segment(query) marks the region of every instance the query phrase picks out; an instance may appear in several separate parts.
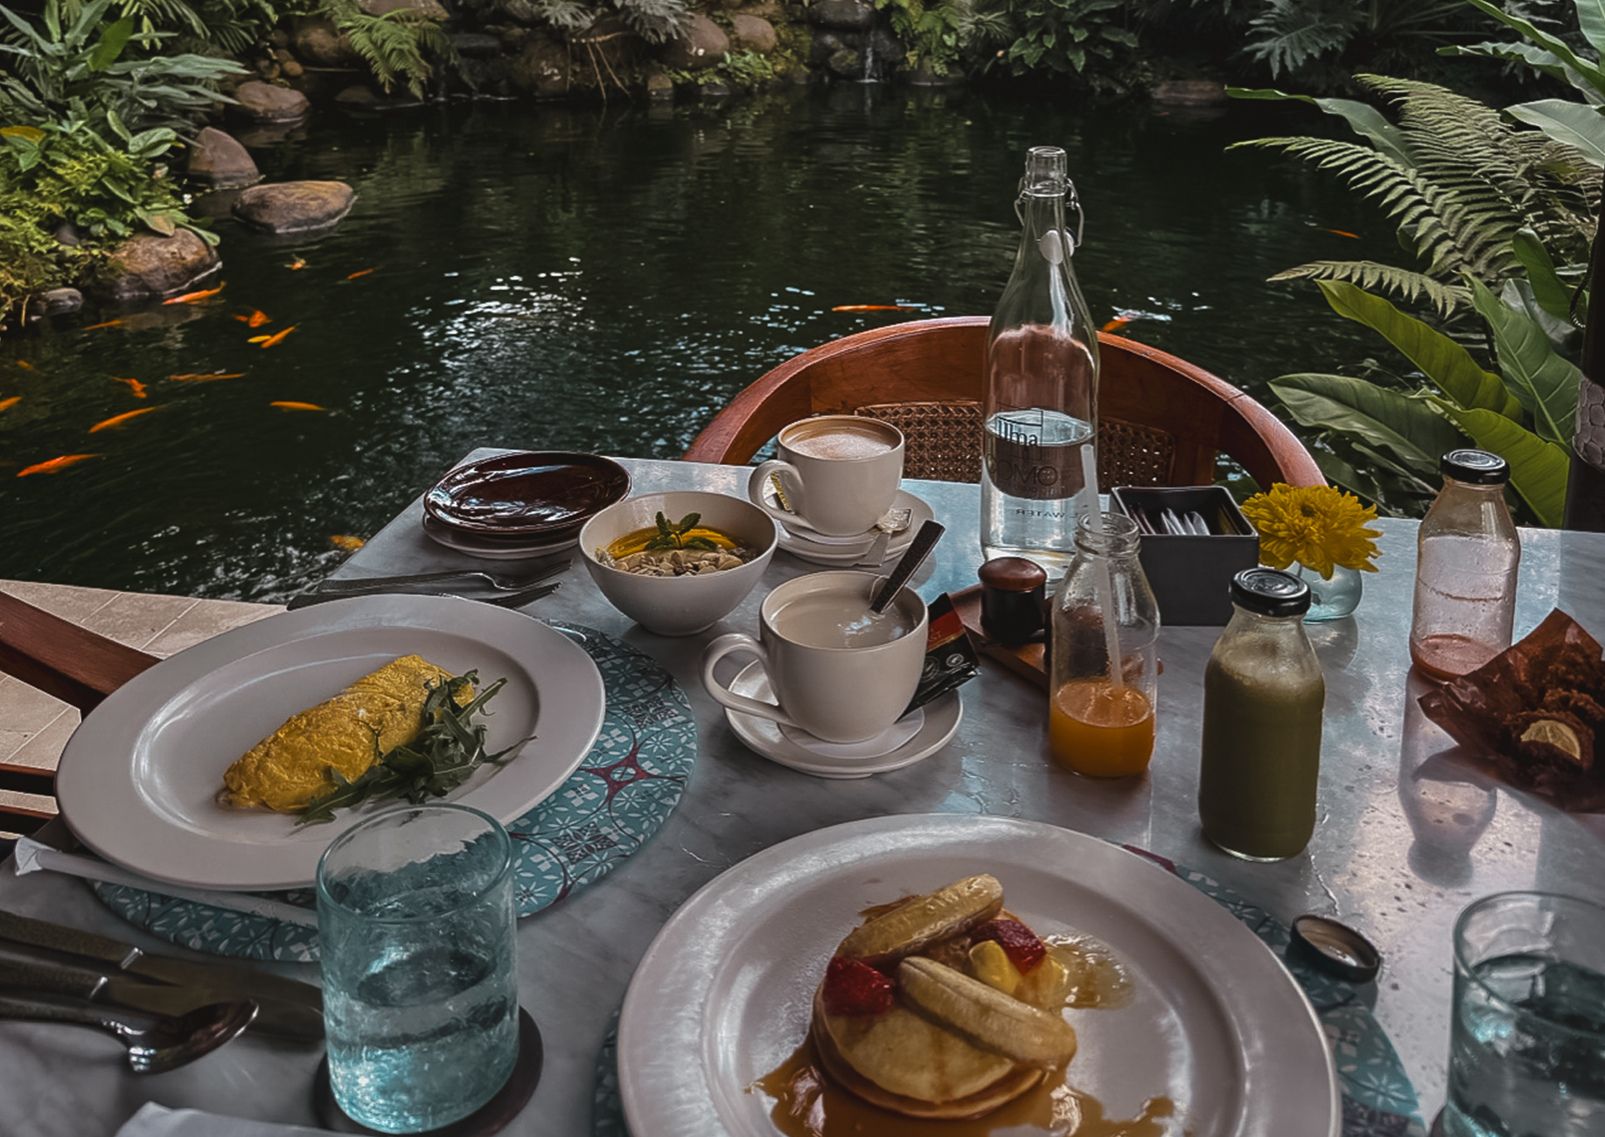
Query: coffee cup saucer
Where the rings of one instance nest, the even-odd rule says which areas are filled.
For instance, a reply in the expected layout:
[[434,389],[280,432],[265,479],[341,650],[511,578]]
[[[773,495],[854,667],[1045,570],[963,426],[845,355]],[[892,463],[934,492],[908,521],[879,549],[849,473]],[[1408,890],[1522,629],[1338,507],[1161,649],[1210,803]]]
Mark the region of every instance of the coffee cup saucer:
[[[779,547],[797,557],[813,563],[837,566],[858,565],[872,549],[881,532],[873,528],[860,535],[850,538],[823,538],[810,530],[794,529],[788,520],[781,518],[779,522]],[[924,521],[934,519],[934,512],[928,503],[906,490],[898,490],[892,509],[907,509],[910,514],[909,524],[902,531],[890,536],[884,558],[891,559],[906,549]],[[772,495],[765,499],[773,503]]]
[[[899,720],[888,732],[868,742],[848,744],[829,743],[800,730],[761,717],[727,709],[725,716],[736,736],[755,754],[797,771],[828,779],[854,779],[905,768],[937,752],[952,738],[962,720],[962,705],[958,691],[952,691]],[[773,691],[761,664],[754,661],[742,670],[729,685],[732,692],[765,701],[773,701]],[[915,724],[910,734],[906,725]]]

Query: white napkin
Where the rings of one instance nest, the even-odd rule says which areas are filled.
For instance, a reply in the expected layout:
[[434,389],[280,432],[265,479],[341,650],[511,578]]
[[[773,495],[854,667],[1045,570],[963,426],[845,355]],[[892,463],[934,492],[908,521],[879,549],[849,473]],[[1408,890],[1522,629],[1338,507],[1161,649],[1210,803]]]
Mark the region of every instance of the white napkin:
[[188,1109],[172,1109],[153,1103],[147,1103],[117,1131],[116,1137],[326,1137],[328,1131],[234,1118]]

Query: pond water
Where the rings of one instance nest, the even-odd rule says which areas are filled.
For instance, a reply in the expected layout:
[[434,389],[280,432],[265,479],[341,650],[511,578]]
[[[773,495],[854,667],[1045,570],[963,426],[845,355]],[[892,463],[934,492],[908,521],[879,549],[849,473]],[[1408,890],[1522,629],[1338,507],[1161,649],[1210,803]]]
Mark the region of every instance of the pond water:
[[[360,120],[325,111],[302,137],[257,153],[269,178],[344,178],[361,194],[352,215],[328,236],[285,242],[254,236],[223,222],[226,291],[207,303],[159,308],[100,331],[65,327],[0,343],[0,398],[23,397],[0,417],[0,576],[254,600],[285,597],[343,558],[330,536],[371,534],[470,447],[493,444],[674,457],[733,393],[791,354],[852,331],[919,315],[989,313],[1008,273],[1017,234],[1012,202],[1025,148],[1046,142],[1066,147],[1089,221],[1077,268],[1098,322],[1132,309],[1128,335],[1185,356],[1253,392],[1285,371],[1338,370],[1373,350],[1363,331],[1329,313],[1312,287],[1265,284],[1268,273],[1316,257],[1389,256],[1381,224],[1333,184],[1265,153],[1223,151],[1234,139],[1320,128],[1315,116],[1250,105],[1214,115],[846,84],[714,106],[555,108],[518,104],[455,105]],[[254,308],[295,332],[267,351],[246,341],[256,333],[232,317]],[[100,455],[56,474],[16,479],[9,471],[73,452]],[[906,304],[910,314],[833,314],[845,304]],[[159,410],[90,436],[91,424],[145,406]],[[172,382],[171,374],[244,373],[214,382]],[[316,403],[328,412],[273,409],[272,401]],[[142,402],[117,377],[148,385]]]

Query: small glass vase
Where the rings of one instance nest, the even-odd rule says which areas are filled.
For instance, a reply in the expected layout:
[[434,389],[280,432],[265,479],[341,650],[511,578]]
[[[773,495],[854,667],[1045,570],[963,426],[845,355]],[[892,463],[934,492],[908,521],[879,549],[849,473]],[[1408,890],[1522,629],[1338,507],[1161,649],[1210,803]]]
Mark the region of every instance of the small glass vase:
[[1352,615],[1361,600],[1363,589],[1363,577],[1359,571],[1335,564],[1330,577],[1324,577],[1312,568],[1295,562],[1287,569],[1306,582],[1311,591],[1311,605],[1304,622],[1315,623],[1341,619]]

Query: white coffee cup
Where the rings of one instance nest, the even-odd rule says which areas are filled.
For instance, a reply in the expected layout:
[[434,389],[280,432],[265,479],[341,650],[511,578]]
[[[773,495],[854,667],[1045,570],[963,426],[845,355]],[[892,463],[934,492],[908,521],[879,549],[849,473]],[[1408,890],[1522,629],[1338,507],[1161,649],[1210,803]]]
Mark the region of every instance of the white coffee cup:
[[[905,587],[881,618],[867,611],[874,592],[885,578],[862,572],[834,571],[810,574],[787,581],[770,592],[760,607],[760,637],[737,633],[723,635],[709,643],[702,660],[702,680],[710,696],[725,707],[778,722],[830,742],[859,742],[881,735],[905,713],[919,683],[927,648],[927,611],[919,596]],[[735,652],[751,653],[760,659],[778,703],[772,703],[737,694],[715,678],[715,664]]]
[[[749,499],[784,524],[809,528],[828,536],[854,536],[868,532],[893,504],[901,480],[904,457],[904,440],[900,431],[888,422],[852,415],[825,415],[793,422],[781,430],[776,441],[780,457],[760,464],[749,478]],[[777,476],[792,513],[768,505],[763,492],[771,475]]]

